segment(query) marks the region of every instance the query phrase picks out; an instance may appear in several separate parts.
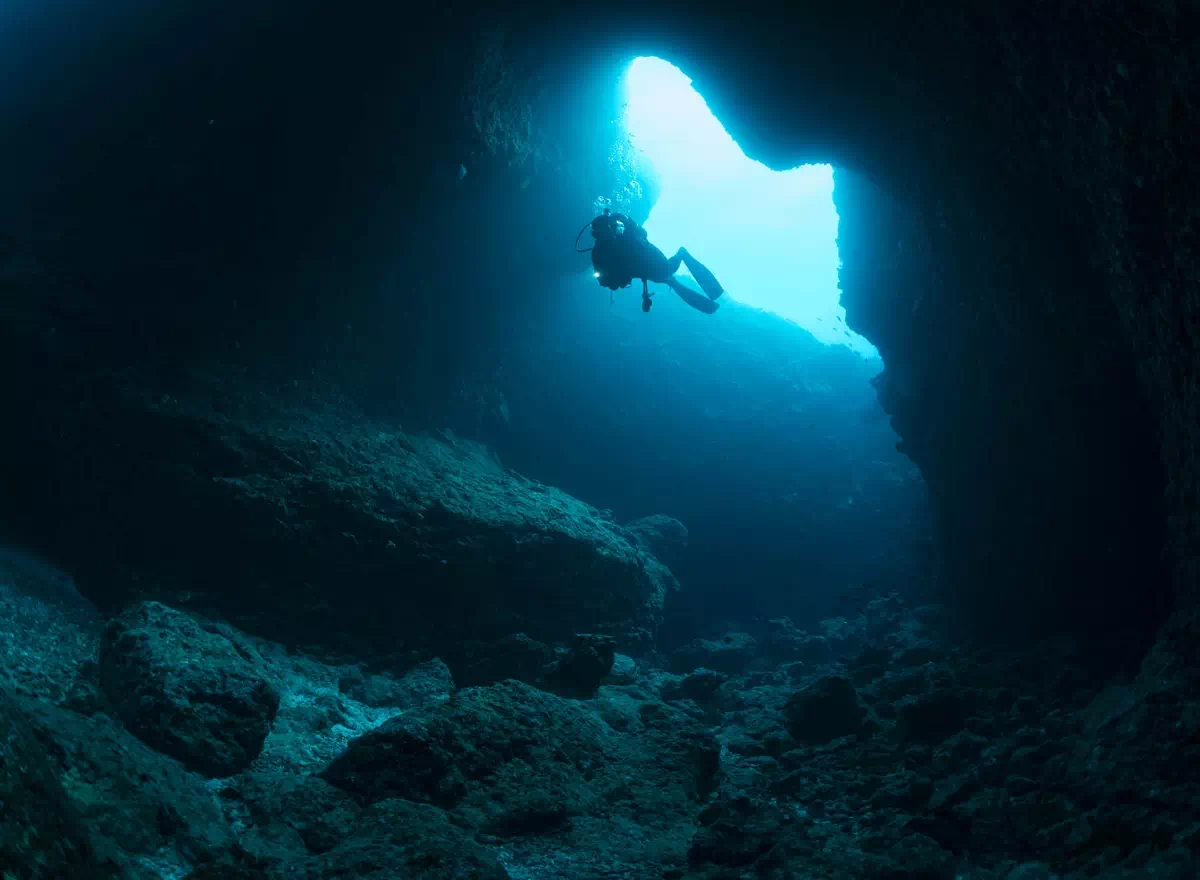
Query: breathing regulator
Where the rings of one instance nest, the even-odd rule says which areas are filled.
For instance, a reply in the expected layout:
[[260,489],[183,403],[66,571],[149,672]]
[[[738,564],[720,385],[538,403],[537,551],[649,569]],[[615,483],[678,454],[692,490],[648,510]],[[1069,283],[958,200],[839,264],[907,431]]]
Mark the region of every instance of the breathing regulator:
[[575,241],[575,252],[590,252],[593,248],[580,249],[578,246],[580,237],[590,226],[593,239],[598,241],[615,239],[625,233],[625,221],[612,216],[609,208],[605,208],[602,214],[594,218],[579,231]]

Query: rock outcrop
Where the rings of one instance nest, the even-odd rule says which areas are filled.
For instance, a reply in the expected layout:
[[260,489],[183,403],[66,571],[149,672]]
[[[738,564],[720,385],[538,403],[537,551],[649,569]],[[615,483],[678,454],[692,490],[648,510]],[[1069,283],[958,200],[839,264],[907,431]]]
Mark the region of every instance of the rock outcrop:
[[133,597],[182,599],[194,608],[223,612],[252,629],[294,644],[332,644],[364,657],[373,651],[396,657],[441,655],[455,668],[454,649],[472,640],[493,641],[519,632],[546,642],[569,640],[576,632],[626,633],[653,626],[667,593],[678,586],[672,574],[605,514],[557,489],[534,482],[503,468],[483,447],[449,436],[412,436],[372,422],[331,388],[260,386],[241,377],[194,376],[189,397],[147,387],[135,378],[90,385],[91,406],[45,399],[42,414],[58,424],[58,455],[78,465],[45,493],[55,497],[60,533],[91,536],[69,545],[83,590],[104,605],[117,605]]
[[[1159,643],[1133,681],[1109,684],[1088,672],[1085,653],[1063,639],[1021,653],[949,649],[919,610],[892,596],[824,628],[835,647],[825,661],[773,660],[771,643],[745,645],[753,672],[668,674],[647,657],[585,700],[567,699],[514,680],[448,693],[444,665],[429,663],[358,693],[355,666],[332,665],[213,623],[162,609],[139,609],[179,645],[190,631],[175,614],[239,649],[248,669],[279,689],[279,710],[261,755],[243,772],[213,781],[133,736],[117,718],[73,697],[103,664],[91,664],[100,642],[65,641],[76,669],[52,652],[37,676],[33,656],[13,671],[25,685],[19,698],[0,691],[0,785],[5,804],[0,863],[16,878],[271,880],[360,876],[379,878],[656,877],[721,878],[744,875],[787,880],[797,867],[830,880],[869,877],[1061,878],[1067,880],[1195,877],[1200,795],[1197,755],[1197,677],[1168,642]],[[189,664],[224,669],[229,657],[188,653]],[[43,608],[47,629],[60,630],[64,608]],[[30,614],[13,602],[0,604],[2,613]],[[349,692],[386,704],[367,707]]]
[[[617,733],[584,706],[514,681],[461,691],[452,699],[429,709],[407,713],[356,739],[323,775],[326,780],[346,790],[367,804],[397,797],[460,811],[475,824],[503,835],[528,834],[568,824],[575,818],[605,816],[612,810],[611,799],[632,783],[628,774],[638,769],[643,778],[634,786],[659,786],[663,793],[654,800],[669,799],[674,791],[686,801],[710,790],[719,765],[717,744],[702,731],[669,710],[644,714],[649,749],[636,738]],[[668,731],[672,718],[681,728]]]
[[0,803],[4,812],[0,824],[0,871],[4,876],[36,878],[77,877],[81,880],[103,880],[120,876],[115,871],[103,865],[97,856],[81,819],[66,793],[43,744],[35,737],[33,725],[14,699],[5,689],[0,688]]
[[625,528],[632,533],[642,547],[669,566],[676,564],[686,552],[689,540],[689,532],[685,525],[675,518],[659,514],[640,518],[626,524]]
[[278,710],[281,695],[261,671],[261,659],[220,633],[206,628],[193,618],[155,602],[142,603],[111,622],[102,636],[98,675],[107,697],[126,726],[147,744],[183,762],[188,768],[213,776],[228,776],[246,768],[261,752]]

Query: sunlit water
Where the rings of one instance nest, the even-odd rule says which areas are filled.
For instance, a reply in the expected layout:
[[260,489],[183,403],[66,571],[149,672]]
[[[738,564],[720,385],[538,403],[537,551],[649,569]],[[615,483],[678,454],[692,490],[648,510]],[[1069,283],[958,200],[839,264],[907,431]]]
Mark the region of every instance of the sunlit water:
[[780,173],[749,159],[722,126],[682,71],[659,58],[636,58],[627,72],[626,126],[635,146],[655,168],[662,189],[646,226],[652,240],[669,255],[683,245],[717,274],[729,297],[796,322],[825,343],[847,345],[869,357],[878,356],[870,341],[846,329],[838,284],[837,215],[833,201],[833,171],[829,165],[810,165]]

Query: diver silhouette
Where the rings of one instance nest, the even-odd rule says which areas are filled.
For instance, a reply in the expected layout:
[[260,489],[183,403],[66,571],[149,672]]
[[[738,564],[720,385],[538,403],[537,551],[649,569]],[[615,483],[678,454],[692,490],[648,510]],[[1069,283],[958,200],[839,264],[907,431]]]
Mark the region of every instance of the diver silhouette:
[[[647,313],[651,308],[653,295],[649,290],[649,281],[669,285],[690,306],[707,314],[715,313],[719,305],[716,300],[725,292],[713,274],[682,247],[670,258],[650,242],[644,229],[624,214],[613,214],[607,209],[589,223],[595,244],[592,248],[580,250],[576,238],[576,250],[582,252],[591,251],[595,277],[601,285],[614,291],[629,286],[635,277],[643,281],[642,310]],[[701,295],[674,277],[681,264],[685,264],[706,295]]]

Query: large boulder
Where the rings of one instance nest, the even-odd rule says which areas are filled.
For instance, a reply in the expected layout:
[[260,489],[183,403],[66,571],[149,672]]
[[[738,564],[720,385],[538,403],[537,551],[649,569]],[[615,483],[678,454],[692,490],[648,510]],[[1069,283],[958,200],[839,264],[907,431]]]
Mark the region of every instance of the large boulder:
[[669,566],[677,564],[682,558],[688,546],[689,534],[687,527],[677,519],[663,514],[656,514],[634,520],[626,524],[625,528],[635,536],[637,543]]
[[507,880],[510,876],[496,856],[474,840],[469,833],[451,823],[444,812],[430,805],[390,798],[366,810],[356,823],[353,836],[334,849],[287,868],[285,872],[269,875],[304,880],[327,880],[331,878],[370,878],[376,880]]
[[243,770],[259,755],[278,710],[280,698],[276,687],[262,674],[249,648],[190,616],[155,602],[146,602],[115,618],[104,631],[100,652],[100,681],[105,694],[128,729],[149,745],[177,759],[195,771],[220,778]]
[[156,880],[164,876],[182,876],[189,866],[201,863],[226,863],[232,855],[236,837],[208,780],[139,741],[117,721],[102,713],[88,717],[32,699],[26,705],[37,738],[47,746],[52,768],[98,853],[120,867],[122,880]]
[[823,744],[838,738],[858,733],[863,729],[867,713],[851,680],[841,675],[830,674],[819,677],[809,682],[790,697],[784,709],[789,732],[799,742],[815,745]]
[[104,603],[127,603],[130,598],[186,597],[191,609],[230,619],[245,629],[291,644],[334,646],[359,657],[371,652],[398,666],[411,657],[443,656],[458,676],[456,658],[445,653],[447,643],[488,642],[521,632],[540,642],[567,641],[577,632],[623,633],[653,627],[675,577],[605,512],[504,468],[484,446],[449,435],[406,435],[394,425],[375,424],[336,392],[316,383],[272,385],[237,376],[192,375],[188,393],[152,387],[139,376],[95,380],[77,392],[95,405],[44,405],[65,446],[55,452],[80,466],[53,488],[72,534],[90,536],[73,544],[85,589]]
[[435,659],[418,665],[409,670],[399,679],[387,674],[375,674],[364,676],[347,676],[339,682],[339,688],[348,696],[370,707],[393,707],[404,710],[446,698],[455,690],[455,684],[449,668],[441,660]]
[[[720,747],[709,731],[680,712],[656,701],[642,705],[626,730],[616,731],[586,704],[559,697],[513,680],[490,686],[464,689],[445,702],[429,705],[398,716],[354,740],[323,774],[325,779],[368,805],[395,798],[434,805],[453,812],[459,819],[490,834],[508,838],[575,829],[586,836],[605,828],[610,838],[623,837],[639,823],[669,836],[689,827],[697,804],[712,790],[720,769]],[[590,837],[577,843],[587,848],[596,844]]]
[[563,650],[558,658],[546,669],[540,684],[547,689],[564,696],[583,698],[593,695],[612,670],[615,658],[614,642],[610,637],[589,634],[579,634],[570,648]]
[[353,741],[348,748],[325,772],[324,778],[369,803],[395,797],[451,808],[462,802],[482,778],[493,781],[516,768],[542,776],[541,788],[553,790],[552,776],[561,776],[564,799],[573,799],[572,811],[587,809],[587,802],[600,793],[572,783],[582,782],[586,768],[608,766],[619,760],[619,750],[607,725],[574,703],[513,680],[488,687],[469,688],[428,710],[420,709],[398,716]]

